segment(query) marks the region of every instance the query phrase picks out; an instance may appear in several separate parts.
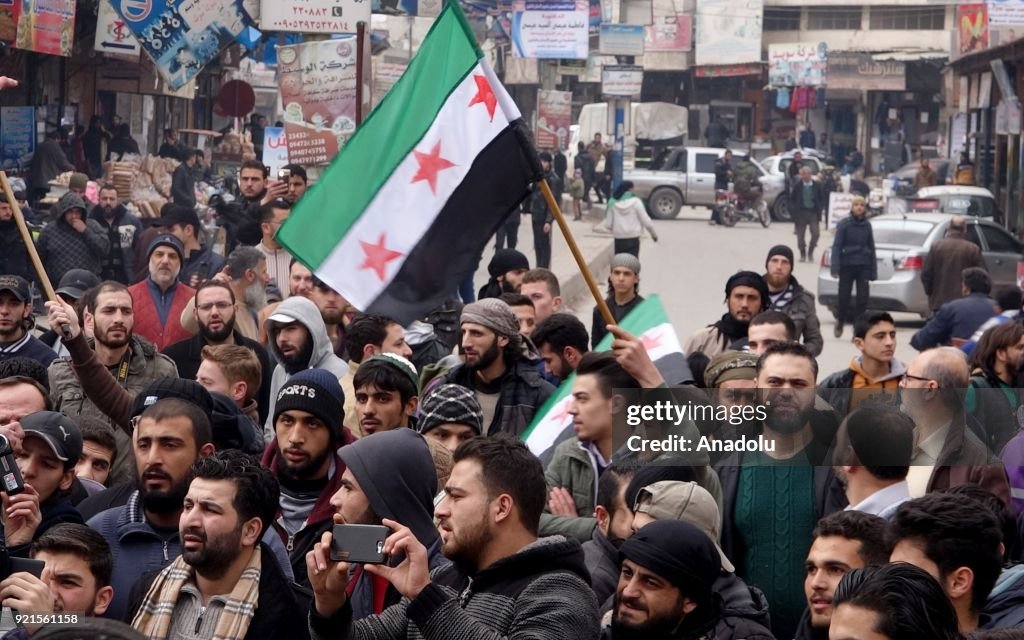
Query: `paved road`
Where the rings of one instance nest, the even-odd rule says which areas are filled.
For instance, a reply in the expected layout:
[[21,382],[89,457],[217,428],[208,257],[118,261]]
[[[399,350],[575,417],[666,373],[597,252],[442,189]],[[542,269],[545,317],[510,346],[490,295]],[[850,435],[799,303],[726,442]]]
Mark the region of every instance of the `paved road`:
[[[766,230],[756,223],[741,222],[732,228],[707,225],[708,210],[685,208],[677,220],[655,221],[660,239],[657,243],[645,238],[640,253],[642,268],[640,290],[642,295],[659,293],[681,341],[700,328],[716,321],[726,310],[724,302],[724,285],[730,274],[745,269],[763,272],[767,251],[776,244],[786,244],[796,249],[796,240],[791,223],[774,223]],[[845,367],[856,350],[850,342],[851,330],[848,326],[844,339],[833,338],[834,319],[827,309],[818,305],[825,343],[819,362],[821,377]],[[897,357],[908,363],[917,352],[909,346],[910,337],[923,324],[918,315],[896,314],[898,327]],[[819,264],[798,263],[795,267],[795,276],[810,292],[816,292]],[[577,315],[590,327],[592,303],[589,299],[575,302]],[[832,234],[822,231],[821,243],[831,245]],[[608,274],[595,274],[602,283]]]

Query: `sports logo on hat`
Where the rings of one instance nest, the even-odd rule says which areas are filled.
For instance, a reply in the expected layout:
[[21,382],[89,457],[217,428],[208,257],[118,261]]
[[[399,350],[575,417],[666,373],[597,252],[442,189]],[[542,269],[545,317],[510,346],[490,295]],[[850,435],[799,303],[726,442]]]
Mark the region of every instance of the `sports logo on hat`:
[[282,388],[278,396],[279,399],[285,396],[296,395],[304,396],[310,399],[316,399],[316,389],[307,385],[293,384],[292,385]]

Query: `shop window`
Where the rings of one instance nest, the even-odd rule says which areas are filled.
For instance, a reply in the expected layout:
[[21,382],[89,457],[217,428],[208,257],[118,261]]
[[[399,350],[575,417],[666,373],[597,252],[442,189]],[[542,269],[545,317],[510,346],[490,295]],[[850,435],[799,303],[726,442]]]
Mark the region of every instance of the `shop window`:
[[767,7],[764,9],[763,24],[764,31],[796,31],[800,29],[801,7]]
[[945,30],[945,15],[946,7],[942,6],[930,7],[872,7],[870,11],[870,28],[874,30]]
[[808,30],[860,30],[862,20],[862,8],[858,6],[831,6],[827,7],[808,7]]

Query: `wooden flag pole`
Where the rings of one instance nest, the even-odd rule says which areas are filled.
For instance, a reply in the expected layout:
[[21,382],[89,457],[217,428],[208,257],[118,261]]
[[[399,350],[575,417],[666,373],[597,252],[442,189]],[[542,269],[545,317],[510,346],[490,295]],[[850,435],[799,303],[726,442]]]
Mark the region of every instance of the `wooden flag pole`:
[[606,302],[602,296],[597,283],[586,262],[577,244],[558,203],[555,198],[546,179],[541,179],[538,183],[546,201],[553,214],[574,258],[596,302],[599,311],[607,324],[612,325],[616,323]]
[[[5,171],[0,171],[0,185],[7,200],[12,209],[16,222],[26,249],[38,278],[49,301],[57,301],[57,296],[38,255],[29,230],[26,224],[23,214],[11,188]],[[70,327],[63,325],[62,331],[66,337],[70,335]]]

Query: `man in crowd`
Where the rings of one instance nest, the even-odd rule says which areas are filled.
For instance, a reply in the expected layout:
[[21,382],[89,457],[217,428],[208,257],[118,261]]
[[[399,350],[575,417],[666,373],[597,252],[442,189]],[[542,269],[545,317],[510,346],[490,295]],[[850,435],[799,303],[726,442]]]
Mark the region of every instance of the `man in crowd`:
[[553,314],[558,313],[561,309],[563,301],[561,297],[559,281],[553,272],[544,268],[534,268],[523,275],[519,292],[533,301],[536,318],[536,322],[540,324]]
[[934,243],[925,256],[921,279],[925,292],[929,298],[929,306],[933,313],[938,311],[944,304],[962,296],[962,275],[965,269],[972,267],[986,268],[979,245],[965,239],[967,227],[966,218],[956,215],[950,222],[944,238]]
[[[230,253],[226,260],[224,272],[218,279],[227,282],[234,296],[235,304],[235,328],[239,334],[248,339],[256,341],[259,337],[259,331],[256,325],[256,319],[260,310],[267,306],[267,297],[266,286],[269,280],[264,256],[254,247],[238,247]],[[192,298],[181,312],[180,319],[183,327],[191,334],[198,330],[195,309],[195,298]]]
[[[83,269],[73,269],[66,273],[59,283],[55,292],[59,298],[76,308],[86,292],[98,286],[101,282],[99,276]],[[56,352],[58,357],[66,357],[70,355],[65,344],[61,341],[62,333],[51,329],[40,335],[40,340]]]
[[254,425],[261,425],[257,395],[261,382],[263,368],[255,353],[247,347],[230,344],[202,346],[201,357],[202,359],[195,378],[197,382],[211,393],[220,393],[230,398],[241,412],[252,420]]
[[517,319],[509,306],[500,300],[486,299],[465,306],[461,315],[462,348],[466,361],[445,374],[443,383],[459,384],[473,390],[484,412],[483,435],[491,435],[501,432],[519,436],[531,422],[536,412],[554,391],[554,387],[541,378],[533,362],[527,359],[527,348],[520,334]]
[[997,495],[1009,504],[1010,496],[1006,471],[999,460],[966,426],[963,399],[969,381],[968,368],[962,352],[952,347],[942,347],[923,352],[911,362],[901,384],[901,409],[914,420],[915,428],[915,447],[908,478],[910,496],[917,498],[928,492],[944,490],[960,484],[975,483]]
[[801,286],[792,273],[794,260],[792,249],[785,245],[776,245],[769,250],[766,262],[766,273],[764,278],[768,288],[770,301],[769,310],[784,312],[794,321],[796,338],[801,340],[812,354],[816,357],[822,352],[823,340],[817,315],[814,295]]
[[0,273],[20,276],[30,281],[34,280],[36,276],[28,255],[27,249],[14,217],[13,211],[4,194],[0,194]]
[[211,241],[203,244],[205,233],[194,207],[186,207],[175,203],[165,211],[160,223],[166,231],[176,237],[182,243],[183,255],[181,271],[178,277],[180,281],[194,288],[211,278],[222,270],[225,262],[224,257],[214,252]]
[[730,277],[725,286],[725,300],[728,310],[719,321],[698,331],[687,340],[683,352],[687,354],[701,352],[711,358],[728,349],[731,344],[746,337],[750,320],[756,315],[766,310],[770,302],[768,289],[762,276],[750,271],[740,271]]
[[261,540],[272,521],[278,504],[279,488],[271,473],[249,455],[229,450],[199,459],[193,466],[177,531],[182,542],[181,555],[157,574],[144,575],[134,587],[128,613],[133,618],[132,626],[148,637],[215,637],[232,640],[278,637],[297,631],[302,638],[303,615],[272,552]]
[[418,377],[412,364],[402,356],[391,353],[386,353],[369,357],[358,369],[353,379],[355,402],[355,411],[358,416],[360,432],[365,435],[412,426],[418,403]]
[[829,640],[829,627],[833,613],[833,599],[836,588],[843,576],[853,569],[886,564],[893,546],[886,540],[887,524],[881,517],[855,511],[845,511],[830,515],[819,521],[812,534],[813,540],[805,562],[806,575],[803,586],[807,606],[798,629],[796,640]]
[[117,447],[113,432],[110,426],[95,419],[86,417],[79,419],[83,440],[82,452],[77,462],[75,470],[76,476],[80,479],[88,479],[106,487],[110,472],[117,455]]
[[286,165],[281,169],[289,172],[288,189],[285,199],[293,205],[303,196],[308,187],[308,176],[305,168],[300,165],[292,163]]
[[920,189],[937,185],[938,183],[938,177],[936,173],[930,166],[929,159],[923,157],[920,161],[919,168],[915,175],[914,184],[915,189]]
[[[274,370],[271,378],[270,401],[267,411],[269,416],[273,416],[275,400],[288,377],[307,369],[325,369],[339,379],[346,375],[349,367],[333,353],[320,312],[311,301],[300,297],[294,297],[283,301],[274,314],[269,317],[266,324],[271,343],[270,350],[278,364]],[[268,419],[265,428],[266,439],[271,441],[275,429],[272,421]]]
[[420,403],[417,428],[427,439],[437,441],[453,453],[463,442],[480,435],[482,428],[483,412],[473,392],[465,387],[453,384],[445,384],[432,389]]
[[30,358],[47,367],[56,359],[56,353],[32,334],[27,328],[31,326],[32,304],[29,282],[17,275],[0,275],[0,361],[16,357]]
[[159,351],[169,346],[190,336],[180,321],[182,312],[195,295],[195,290],[178,280],[183,261],[184,247],[177,237],[167,232],[154,238],[147,250],[149,266],[149,278],[130,287],[128,291],[134,303],[135,317],[135,333],[153,343]]
[[[641,264],[636,256],[626,253],[621,253],[613,256],[610,265],[610,275],[608,281],[608,294],[606,302],[614,321],[618,323],[645,299],[639,295],[639,287]],[[592,348],[597,348],[608,332],[606,328],[607,322],[598,308],[595,304],[592,314],[591,341]]]
[[[553,215],[544,196],[539,187],[535,186],[531,195],[527,200],[525,211],[531,215],[535,254],[536,266],[540,268],[550,268],[551,258],[551,231],[553,220]],[[539,157],[544,177],[554,195],[556,202],[560,202],[563,188],[561,183],[552,171],[552,155],[547,152],[540,152]]]
[[359,430],[359,419],[356,409],[353,379],[360,364],[371,357],[385,353],[391,353],[407,358],[411,357],[413,351],[406,342],[403,327],[387,316],[358,313],[354,318],[345,333],[345,343],[344,347],[349,359],[349,372],[340,380],[345,396],[345,425],[354,431]]
[[55,128],[46,132],[44,140],[40,142],[32,157],[29,178],[29,186],[33,192],[32,202],[35,202],[50,190],[49,182],[62,173],[76,170],[74,166],[68,159],[59,144],[60,134]]
[[119,201],[117,189],[108,183],[101,186],[99,190],[99,203],[90,211],[89,220],[95,220],[106,232],[110,247],[102,259],[102,270],[100,274],[102,280],[114,280],[126,285],[134,283],[135,266],[134,257],[137,243],[142,232],[142,225],[138,218],[129,212]]
[[[314,287],[314,276],[310,270],[293,258],[289,266],[289,289],[287,297],[298,296],[310,298]],[[268,338],[265,327],[265,320],[272,315],[282,301],[278,301],[269,304],[256,312],[260,343],[264,346],[268,345]]]
[[[90,342],[84,337],[76,312],[66,303],[47,303],[51,328],[59,331],[62,325],[70,326],[71,336],[63,340],[71,355],[70,360],[54,360],[49,369],[50,390],[55,409],[72,417],[83,416],[95,418],[111,425],[120,454],[115,461],[110,480],[111,485],[131,479],[133,473],[130,431],[118,424],[99,408],[97,401],[109,394],[109,384],[123,388],[132,395],[139,393],[153,380],[178,375],[172,359],[156,352],[154,346],[133,333],[135,321],[133,299],[128,289],[119,283],[108,281],[100,285],[92,305],[83,307],[86,325],[92,327],[93,337]],[[107,370],[106,381],[90,369]]]
[[[399,566],[365,565],[365,571],[388,580],[403,597],[399,603],[374,616],[355,622],[348,592],[349,565],[330,561],[331,534],[327,532],[306,559],[314,594],[309,620],[313,640],[332,638],[421,638],[440,640],[486,634],[567,640],[592,640],[599,632],[597,603],[589,586],[582,551],[578,543],[555,537],[536,545],[539,520],[545,495],[542,466],[524,444],[507,437],[475,438],[459,447],[442,502],[434,510],[440,529],[442,552],[453,564],[429,573],[427,550],[407,527],[389,519],[382,521],[395,532],[385,542],[384,551],[393,556],[401,553],[406,558]],[[469,576],[477,576],[469,592]]]
[[196,205],[196,198],[195,194],[196,182],[193,172],[197,159],[202,160],[202,152],[186,148],[182,162],[173,170],[171,186],[171,200],[176,205],[194,209]]
[[283,223],[287,220],[290,213],[291,204],[287,199],[278,198],[262,206],[258,211],[261,233],[261,241],[255,246],[265,257],[267,264],[267,270],[270,281],[282,290],[289,285],[289,272],[292,256],[276,241],[275,236]]
[[853,343],[861,354],[852,358],[847,369],[832,374],[819,384],[819,395],[826,401],[843,417],[864,401],[891,403],[895,402],[901,380],[906,372],[906,365],[895,357],[896,341],[896,327],[892,316],[885,312],[867,312],[855,319]]
[[532,299],[517,293],[505,293],[498,297],[510,306],[517,318],[519,325],[520,334],[525,338],[529,338],[536,325],[536,315]]
[[796,327],[791,318],[784,312],[773,310],[768,310],[757,314],[751,319],[748,328],[747,337],[731,344],[730,349],[745,351],[758,356],[764,353],[774,343],[797,341]]
[[911,339],[911,346],[920,351],[937,346],[950,344],[955,347],[959,347],[970,338],[979,327],[998,313],[997,303],[989,297],[992,286],[991,278],[985,269],[977,267],[965,268],[962,275],[962,297],[945,303]]
[[249,349],[256,356],[261,371],[265,373],[265,382],[247,390],[249,394],[256,399],[264,422],[270,394],[270,361],[266,351],[259,343],[242,335],[236,328],[237,309],[233,289],[220,280],[211,280],[199,286],[194,297],[194,317],[199,329],[195,336],[170,345],[162,351],[175,362],[180,378],[196,379],[203,360],[202,352],[206,346],[237,345]]
[[847,417],[838,439],[834,460],[841,465],[836,467],[837,475],[844,488],[849,505],[848,510],[864,512],[889,520],[900,505],[910,499],[909,488],[906,480],[913,451],[914,429],[913,421],[894,407],[868,406],[853,412]]
[[589,351],[589,338],[585,327],[582,322],[570,313],[555,313],[539,323],[533,331],[531,338],[544,364],[545,371],[558,380],[564,380],[575,370],[583,356]]
[[513,249],[501,249],[495,253],[488,265],[489,280],[480,290],[477,296],[479,300],[499,297],[502,293],[517,292],[525,275],[530,269],[528,260],[524,254]]
[[[789,199],[789,208],[795,225],[801,262],[814,262],[814,251],[820,235],[820,219],[828,204],[823,188],[819,182],[813,180],[810,166],[800,166],[798,179],[793,182],[790,188]],[[809,244],[805,243],[805,232],[809,227],[810,233]]]
[[626,490],[639,464],[636,458],[631,457],[614,462],[604,470],[598,480],[597,496],[593,515],[597,522],[589,541],[583,543],[586,564],[591,576],[591,585],[599,603],[605,603],[615,592],[620,570],[619,550],[622,544],[632,533],[633,510],[625,502]]
[[899,507],[891,524],[891,534],[895,543],[891,556],[891,562],[908,562],[927,572],[938,581],[955,609],[961,634],[970,634],[978,628],[980,612],[1001,571],[1001,529],[995,515],[968,496],[946,493],[933,493],[905,503]]
[[996,290],[994,297],[999,314],[989,319],[978,328],[968,341],[960,345],[960,349],[969,355],[972,354],[985,331],[991,328],[1020,318],[1023,298],[1020,288],[1015,285],[1008,285]]
[[[422,436],[408,429],[399,429],[359,440],[342,448],[339,453],[346,466],[341,482],[341,487],[330,499],[340,523],[354,525],[382,525],[384,519],[405,524],[427,552],[430,570],[449,563],[441,553],[441,542],[433,517],[437,477],[429,447]],[[353,585],[350,597],[354,621],[358,621],[370,615],[378,614],[401,600],[401,593],[392,585],[378,581],[360,565],[356,565],[349,583]]]
[[[252,216],[254,221],[258,221],[255,215],[257,209],[263,204],[262,200],[269,195],[267,187],[267,168],[259,161],[254,159],[243,162],[239,172],[239,193],[243,207]],[[284,196],[285,190],[279,195]]]
[[96,220],[87,218],[87,206],[85,200],[72,193],[66,193],[51,209],[53,222],[44,227],[36,242],[39,257],[51,282],[59,282],[66,272],[75,268],[83,268],[95,273],[100,271],[104,257],[108,254],[110,245],[106,231]]
[[1018,434],[1020,427],[1016,414],[1020,401],[1019,391],[1015,389],[1019,372],[1024,361],[1024,325],[1018,322],[1010,322],[994,327],[983,335],[973,355],[972,362],[973,369],[965,401],[965,409],[975,420],[975,433],[992,452],[1002,452],[1007,442]]
[[183,161],[186,151],[184,147],[179,141],[178,130],[168,128],[163,131],[163,141],[158,151],[158,156],[162,158],[168,158]]

